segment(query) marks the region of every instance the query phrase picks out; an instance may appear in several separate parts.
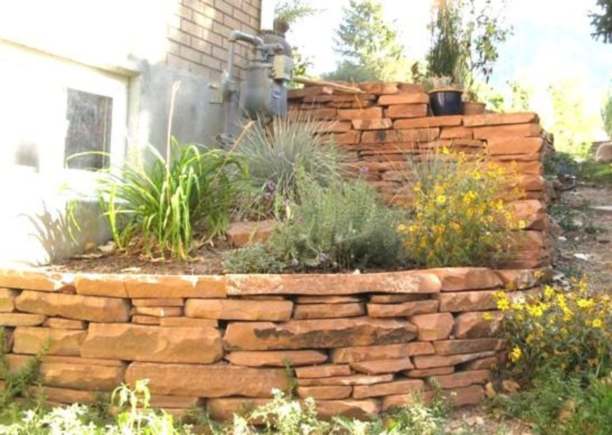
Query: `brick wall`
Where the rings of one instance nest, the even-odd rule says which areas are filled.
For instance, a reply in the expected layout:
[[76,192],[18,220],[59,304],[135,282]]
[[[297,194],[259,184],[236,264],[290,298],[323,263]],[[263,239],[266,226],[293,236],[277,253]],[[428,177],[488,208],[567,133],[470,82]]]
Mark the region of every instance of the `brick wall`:
[[[205,76],[214,81],[218,81],[227,60],[229,35],[232,30],[240,30],[249,33],[257,33],[260,28],[261,0],[178,0],[175,14],[169,17],[167,30],[168,42],[167,64],[175,66]],[[236,50],[236,63],[238,67],[244,65],[250,48],[240,44]]]

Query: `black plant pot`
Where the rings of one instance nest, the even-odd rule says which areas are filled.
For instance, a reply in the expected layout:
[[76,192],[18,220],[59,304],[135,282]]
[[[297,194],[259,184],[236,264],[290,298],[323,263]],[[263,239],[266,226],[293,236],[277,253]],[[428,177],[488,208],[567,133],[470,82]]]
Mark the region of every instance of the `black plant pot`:
[[429,93],[430,99],[430,103],[432,111],[435,116],[454,115],[458,115],[463,113],[462,91],[445,89],[446,90],[434,90]]

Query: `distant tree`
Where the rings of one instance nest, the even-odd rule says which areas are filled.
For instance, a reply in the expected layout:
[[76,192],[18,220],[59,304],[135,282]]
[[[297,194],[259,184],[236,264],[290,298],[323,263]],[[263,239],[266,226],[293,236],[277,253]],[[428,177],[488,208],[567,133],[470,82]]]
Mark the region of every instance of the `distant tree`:
[[594,29],[592,35],[595,40],[603,39],[603,43],[612,43],[612,0],[597,0],[598,11],[590,13],[591,23]]
[[524,112],[532,110],[531,106],[531,102],[532,96],[533,91],[525,85],[517,81],[509,81],[508,84],[510,86],[511,94],[511,101],[507,110],[513,112]]
[[612,138],[612,90],[610,90],[607,97],[601,112],[604,125],[604,129],[611,140]]
[[406,80],[410,75],[410,66],[404,55],[404,48],[398,40],[397,32],[385,21],[383,13],[383,5],[377,0],[350,0],[348,6],[344,8],[344,17],[336,33],[336,51],[341,55],[342,59],[338,64],[336,71],[327,75],[331,79],[351,81],[376,80]]

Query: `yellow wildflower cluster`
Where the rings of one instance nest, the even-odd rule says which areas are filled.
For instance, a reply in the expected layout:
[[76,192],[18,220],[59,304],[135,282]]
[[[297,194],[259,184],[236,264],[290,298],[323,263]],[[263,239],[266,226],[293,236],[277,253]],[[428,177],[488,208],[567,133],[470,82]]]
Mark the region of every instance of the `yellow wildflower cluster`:
[[483,155],[467,156],[462,153],[454,153],[445,148],[441,152],[430,156],[425,161],[415,165],[414,170],[418,180],[413,189],[415,200],[411,221],[397,228],[404,237],[405,245],[412,259],[419,264],[432,267],[478,265],[488,264],[511,252],[512,231],[526,225],[516,218],[510,202],[521,197],[522,191],[509,189],[514,174],[500,166],[486,161]]
[[609,295],[591,291],[585,280],[572,280],[570,290],[563,290],[545,285],[539,295],[530,297],[519,297],[519,293],[499,291],[494,294],[498,309],[503,313],[502,329],[504,337],[512,347],[509,356],[514,372],[526,374],[535,367],[550,366],[566,371],[584,372],[597,371],[610,366],[612,354],[612,303]]

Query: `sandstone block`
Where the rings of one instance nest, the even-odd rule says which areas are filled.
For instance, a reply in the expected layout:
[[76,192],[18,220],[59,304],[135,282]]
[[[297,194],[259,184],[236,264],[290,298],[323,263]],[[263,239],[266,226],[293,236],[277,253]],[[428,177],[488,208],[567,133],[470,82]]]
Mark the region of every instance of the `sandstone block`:
[[200,298],[204,299],[211,298],[222,298],[226,296],[227,288],[225,276],[208,275],[131,275],[126,277],[124,282],[127,293],[130,298]]
[[358,385],[370,385],[389,382],[393,380],[393,375],[389,374],[384,374],[382,375],[355,375],[331,377],[319,378],[299,378],[297,383],[301,386],[339,385],[349,386]]
[[182,307],[184,304],[184,299],[180,298],[147,298],[143,299],[132,299],[132,304],[137,307]]
[[475,384],[485,384],[490,378],[490,370],[471,370],[469,371],[463,371],[451,374],[445,375],[434,376],[430,379],[433,381],[433,385],[439,385],[441,388],[446,389],[465,387]]
[[[502,316],[500,312],[496,311],[489,311],[487,312],[469,312],[460,314],[455,320],[454,336],[459,339],[466,338],[475,338],[492,337],[499,328]],[[492,320],[487,320],[485,314],[492,316]]]
[[227,348],[234,350],[269,350],[333,348],[361,345],[401,343],[411,341],[416,336],[416,327],[408,321],[373,319],[365,317],[347,319],[295,320],[280,324],[276,324],[268,322],[248,323],[232,323],[227,327],[224,339]]
[[353,398],[360,399],[374,397],[378,397],[399,394],[405,394],[407,395],[416,393],[422,391],[424,388],[424,381],[416,379],[412,379],[410,380],[404,380],[367,386],[355,386],[353,389]]
[[366,131],[362,133],[361,140],[361,144],[386,144],[400,142],[428,142],[439,138],[440,128],[423,128],[421,129],[399,130],[388,130]]
[[378,360],[372,361],[354,362],[350,364],[351,368],[358,372],[372,375],[373,374],[377,374],[396,373],[405,370],[414,368],[414,367],[409,357],[398,359]]
[[393,127],[393,123],[391,119],[387,118],[383,118],[379,119],[356,119],[352,120],[352,125],[354,129],[359,130],[382,130],[389,129]]
[[505,125],[510,124],[522,124],[535,123],[540,122],[537,113],[520,112],[518,113],[490,113],[477,115],[465,116],[463,121],[464,125],[473,127],[478,126]]
[[332,359],[334,363],[348,363],[366,361],[392,359],[398,359],[405,358],[409,356],[433,354],[435,350],[430,342],[414,342],[411,343],[387,345],[365,346],[361,346],[333,349],[331,355]]
[[303,121],[305,117],[316,120],[336,120],[338,113],[337,109],[333,108],[326,108],[312,108],[311,110],[301,111],[290,110],[289,114],[289,118],[294,120]]
[[16,306],[20,311],[59,317],[97,322],[126,322],[129,318],[129,305],[127,301],[122,299],[57,293],[47,293],[31,291],[23,291],[16,300]]
[[151,397],[150,404],[152,408],[159,409],[186,409],[198,407],[202,404],[202,400],[198,397],[180,396],[156,395]]
[[318,304],[296,305],[293,316],[294,319],[314,319],[337,318],[342,318],[363,316],[365,313],[365,309],[362,303],[351,303],[347,304]]
[[440,355],[445,355],[462,354],[493,350],[500,350],[503,345],[503,341],[495,338],[478,338],[474,339],[461,339],[442,341],[437,341],[433,343],[436,353]]
[[236,247],[241,247],[252,244],[265,242],[277,225],[276,221],[272,220],[263,220],[265,221],[251,222],[235,222],[230,225],[227,231],[228,238],[231,244]]
[[365,92],[371,94],[380,95],[391,94],[395,94],[399,92],[397,83],[373,82],[363,82],[358,84],[359,88]]
[[417,369],[423,369],[452,366],[485,357],[491,356],[495,353],[492,351],[485,352],[480,352],[469,354],[463,354],[443,356],[439,355],[415,356],[413,359],[415,365]]
[[185,314],[187,317],[230,320],[259,320],[282,321],[289,320],[292,314],[293,304],[291,301],[260,301],[227,299],[188,299],[185,305]]
[[306,398],[311,397],[317,400],[344,399],[350,397],[353,389],[351,386],[313,386],[311,387],[298,387],[297,391],[299,398]]
[[131,321],[131,323],[139,324],[144,325],[160,325],[160,317],[151,316],[143,315],[133,315]]
[[443,139],[473,139],[473,134],[472,129],[469,128],[456,126],[457,127],[443,127],[441,131],[440,138]]
[[288,99],[301,99],[308,96],[328,95],[332,95],[334,91],[333,88],[325,86],[308,86],[300,89],[292,89],[288,91]]
[[392,294],[390,295],[378,294],[376,295],[371,295],[369,301],[373,304],[400,304],[406,302],[411,302],[424,300],[428,299],[428,295],[416,294]]
[[[352,123],[349,121],[321,121],[319,124],[314,126],[315,132],[324,134],[325,133],[341,133],[350,131],[352,128]],[[268,239],[266,238],[262,239],[258,241],[262,242]],[[347,108],[351,108],[352,105],[349,103]]]
[[474,291],[452,292],[442,293],[438,295],[440,304],[439,310],[442,312],[462,312],[478,310],[490,310],[496,308],[495,291],[480,290],[482,291]]
[[380,411],[380,405],[378,401],[374,400],[350,400],[322,400],[317,402],[316,404],[318,416],[325,419],[340,416],[357,419],[366,420],[374,415],[377,415]]
[[422,314],[413,316],[409,319],[418,327],[418,341],[428,341],[443,340],[449,337],[454,325],[454,319],[452,315],[448,313],[436,313],[432,314]]
[[351,374],[351,370],[349,365],[342,365],[327,364],[323,365],[307,367],[301,367],[295,369],[296,376],[299,378],[321,378],[328,377],[347,376]]
[[15,299],[18,295],[18,291],[5,288],[0,288],[0,313],[12,313],[15,309],[15,302],[14,304]]
[[410,370],[403,372],[407,377],[414,378],[424,378],[437,375],[445,375],[453,373],[455,370],[454,366],[450,366],[446,367],[438,367],[426,369],[418,369]]
[[256,408],[264,405],[270,401],[270,399],[261,399],[238,397],[229,397],[227,398],[213,398],[206,401],[207,411],[212,418],[217,421],[228,421],[233,419],[234,414],[241,415],[246,415]]
[[419,118],[427,116],[427,112],[428,104],[401,104],[399,105],[390,105],[385,111],[385,117],[396,119],[401,118]]
[[411,119],[401,119],[394,122],[394,128],[399,129],[424,128],[439,127],[457,126],[461,125],[463,116],[459,115],[454,115],[448,116],[427,117]]
[[47,402],[57,403],[70,405],[76,403],[89,405],[95,403],[98,397],[96,393],[92,391],[86,391],[67,388],[47,387],[43,387],[42,392]]
[[469,405],[475,405],[481,402],[484,398],[484,390],[482,386],[476,385],[471,385],[471,386],[449,390],[444,395],[453,405],[459,407]]
[[431,269],[427,271],[437,275],[442,283],[441,291],[454,291],[475,290],[496,288],[502,285],[501,280],[493,270],[485,268],[459,268],[447,268]]
[[359,297],[349,296],[297,296],[297,303],[301,305],[308,304],[344,304],[357,303],[362,301]]
[[525,221],[524,229],[538,230],[541,231],[546,229],[547,225],[547,217],[544,205],[540,200],[529,200],[514,201],[510,205],[517,219]]
[[167,328],[152,326],[144,326],[129,324],[90,324],[87,336],[81,347],[81,356],[92,358],[112,358],[133,361],[167,362],[174,363],[210,363],[220,360],[223,354],[221,338],[218,330],[213,328]]
[[481,370],[486,369],[491,370],[496,368],[499,362],[498,356],[490,356],[485,358],[477,359],[461,365],[464,370]]
[[133,307],[132,313],[136,315],[158,317],[156,318],[169,317],[178,317],[182,316],[183,312],[183,307],[145,307],[141,306],[139,307]]
[[75,278],[75,286],[77,294],[89,296],[97,296],[121,298],[127,298],[128,296],[124,282],[125,276],[127,275],[117,274],[78,273]]
[[242,366],[261,367],[265,366],[276,367],[285,367],[288,363],[293,367],[315,364],[320,364],[327,361],[327,355],[323,352],[308,350],[302,351],[238,351],[227,354],[225,358],[232,364]]
[[517,137],[536,137],[540,136],[542,131],[538,123],[530,123],[528,124],[521,124],[486,127],[477,127],[473,129],[474,138],[479,139],[487,139],[485,140],[495,139]]
[[82,330],[86,329],[87,325],[86,321],[78,320],[67,319],[56,317],[47,318],[43,324],[43,326],[54,329],[67,329]]
[[207,327],[216,328],[218,325],[218,321],[213,319],[199,319],[184,317],[167,317],[163,318],[160,318],[160,325],[164,327],[168,327],[172,328],[177,327]]
[[361,119],[365,120],[382,118],[382,108],[378,107],[370,107],[372,108],[360,109],[356,109],[338,110],[337,115],[339,120],[346,120]]
[[288,379],[284,369],[269,369],[241,367],[220,364],[210,365],[184,364],[159,364],[134,362],[130,364],[125,374],[126,382],[131,384],[140,379],[149,379],[149,388],[153,394],[198,396],[207,398],[237,396],[260,398],[272,397],[272,389],[286,390],[288,386]]
[[32,269],[16,269],[0,268],[0,287],[6,288],[23,289],[43,291],[58,291],[68,286],[72,285],[72,279],[70,274],[65,274]]
[[347,132],[334,134],[332,135],[333,143],[337,145],[355,145],[360,143],[361,135],[361,131],[352,130]]
[[43,315],[36,314],[14,313],[0,313],[0,327],[32,326],[36,326],[40,325],[45,321],[46,317]]
[[538,277],[539,274],[537,270],[529,269],[508,269],[504,270],[498,270],[497,272],[503,283],[504,288],[511,290],[520,290],[530,288],[536,286],[541,281]]
[[377,104],[384,106],[406,104],[429,104],[429,96],[424,93],[418,93],[405,93],[394,95],[385,95],[380,97]]
[[394,408],[400,408],[404,407],[418,403],[430,403],[434,395],[433,391],[424,391],[417,394],[408,395],[404,394],[400,394],[385,396],[382,403],[382,410],[387,411]]
[[15,353],[28,354],[37,354],[47,347],[46,354],[51,355],[57,355],[80,356],[80,347],[86,335],[86,331],[72,330],[54,329],[35,327],[17,327],[14,332],[14,345],[13,350]]
[[42,381],[44,385],[63,388],[71,388],[79,390],[100,391],[112,391],[123,382],[124,367],[116,367],[89,365],[54,363],[41,363],[41,369]]
[[437,311],[439,303],[437,300],[421,300],[423,301],[406,302],[398,304],[373,304],[371,303],[367,305],[368,312],[368,316],[376,318],[393,317],[406,317],[418,314],[433,313]]

